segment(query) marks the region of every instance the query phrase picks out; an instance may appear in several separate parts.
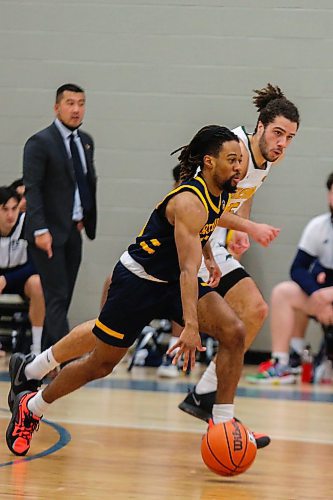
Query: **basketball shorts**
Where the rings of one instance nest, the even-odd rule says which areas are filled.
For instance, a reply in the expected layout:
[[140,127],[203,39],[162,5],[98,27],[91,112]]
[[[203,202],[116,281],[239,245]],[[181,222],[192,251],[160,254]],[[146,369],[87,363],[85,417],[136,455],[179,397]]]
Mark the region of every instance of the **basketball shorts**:
[[[225,247],[222,246],[218,248],[214,248],[213,252],[215,260],[219,266],[222,274],[218,287],[213,290],[217,291],[223,298],[227,292],[240,281],[245,278],[250,276],[245,270],[241,263],[230,254]],[[204,260],[203,259],[199,272],[199,277],[203,279],[204,281],[208,281],[209,277],[209,273],[205,265]]]
[[[130,347],[146,325],[156,318],[167,318],[183,325],[183,319],[180,286],[179,281],[172,283],[160,283],[140,278],[128,270],[119,261],[114,270],[106,302],[93,329],[94,334],[105,343],[118,347]],[[199,278],[199,298],[214,290]]]
[[[24,289],[27,280],[33,275],[37,274],[37,273],[33,265],[29,263],[22,266],[18,266],[12,270],[6,270],[6,274],[9,275],[12,273],[15,273],[17,277],[11,283],[6,285],[2,292],[4,294],[17,294],[24,298],[25,298]],[[17,274],[17,269],[20,267],[25,270],[19,277]]]

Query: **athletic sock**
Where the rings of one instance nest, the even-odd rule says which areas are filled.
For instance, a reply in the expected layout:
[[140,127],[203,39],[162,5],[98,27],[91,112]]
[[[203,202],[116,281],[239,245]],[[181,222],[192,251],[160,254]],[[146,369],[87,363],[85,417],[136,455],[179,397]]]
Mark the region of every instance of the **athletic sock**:
[[56,361],[52,353],[52,347],[49,348],[41,353],[42,354],[37,355],[35,359],[25,367],[25,375],[28,380],[34,379],[35,380],[40,380],[48,374],[52,370],[61,364]]
[[31,352],[36,355],[40,354],[41,352],[41,343],[43,328],[42,326],[38,327],[36,326],[32,326],[32,339]]
[[230,420],[234,417],[234,404],[215,404],[214,403],[212,412],[213,420],[214,424],[223,423],[224,423]]
[[273,352],[272,353],[272,358],[277,360],[279,364],[284,365],[282,366],[287,366],[289,362],[289,353],[275,351]]
[[46,411],[50,404],[45,402],[42,396],[43,391],[38,391],[37,394],[30,399],[27,404],[28,409],[35,415],[41,418]]
[[216,367],[215,362],[211,361],[196,386],[195,390],[197,394],[204,394],[212,392],[215,392],[217,389],[217,384]]
[[304,338],[296,337],[292,337],[290,341],[290,346],[295,352],[301,356],[303,353],[305,346],[305,340]]

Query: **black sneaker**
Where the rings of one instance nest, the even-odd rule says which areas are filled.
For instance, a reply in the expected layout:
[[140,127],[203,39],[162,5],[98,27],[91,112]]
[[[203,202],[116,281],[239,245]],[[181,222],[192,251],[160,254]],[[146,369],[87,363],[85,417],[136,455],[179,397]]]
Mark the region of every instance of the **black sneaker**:
[[289,363],[288,363],[292,373],[298,375],[296,374],[300,374],[302,370],[302,362],[300,354],[299,354],[295,351],[292,348],[289,354]]
[[[187,413],[208,423],[211,418],[212,420],[212,411],[214,403],[215,403],[216,391],[204,394],[197,394],[194,386],[194,389],[189,391],[188,395],[186,397],[178,406],[178,408]],[[252,432],[255,438],[258,449],[264,448],[270,444],[270,437],[264,434],[260,434],[255,432]]]
[[187,413],[191,415],[208,423],[210,418],[212,418],[212,411],[214,403],[215,403],[216,391],[204,394],[197,394],[194,386],[194,389],[189,391],[186,397],[178,406],[178,408]]
[[38,430],[41,417],[34,415],[28,408],[27,404],[30,399],[35,396],[36,392],[24,391],[14,397],[12,413],[12,417],[6,432],[6,440],[9,450],[16,455],[23,456],[29,451],[33,432]]
[[18,352],[12,355],[9,364],[9,372],[11,381],[11,385],[8,396],[8,404],[11,411],[12,411],[14,402],[16,395],[24,391],[29,391],[36,392],[41,385],[43,381],[35,380],[27,380],[24,372],[26,365],[32,362],[35,358],[35,354],[30,354],[26,355]]

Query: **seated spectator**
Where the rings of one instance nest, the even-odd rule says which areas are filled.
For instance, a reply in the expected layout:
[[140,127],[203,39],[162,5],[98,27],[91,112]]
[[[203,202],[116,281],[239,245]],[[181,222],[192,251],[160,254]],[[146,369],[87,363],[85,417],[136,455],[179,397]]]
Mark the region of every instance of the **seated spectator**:
[[294,368],[300,364],[300,358],[304,348],[304,337],[309,317],[313,317],[323,325],[333,325],[333,173],[331,173],[327,180],[329,212],[315,217],[306,225],[299,243],[297,253],[292,264],[290,272],[292,281],[282,282],[274,287],[271,297],[271,324],[272,346],[272,360],[261,364],[257,375],[246,378],[253,383],[291,383],[295,382]]
[[45,311],[44,299],[40,279],[27,253],[27,243],[23,236],[24,230],[25,213],[20,213],[19,204],[21,199],[17,192],[12,188],[11,187],[0,187],[0,294],[18,294],[25,298],[29,299],[29,316],[32,327],[32,341],[31,352],[37,355],[41,350],[41,341]]
[[26,210],[25,185],[24,187],[23,179],[22,177],[18,179],[17,179],[11,183],[9,187],[15,190],[17,194],[18,193],[20,197],[19,208],[20,212],[25,212]]

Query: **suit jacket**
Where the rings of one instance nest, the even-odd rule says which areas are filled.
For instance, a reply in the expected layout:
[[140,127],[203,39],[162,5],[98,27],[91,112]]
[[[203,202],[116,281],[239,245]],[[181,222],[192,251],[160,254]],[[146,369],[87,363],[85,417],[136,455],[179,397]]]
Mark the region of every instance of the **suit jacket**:
[[[73,222],[72,217],[76,180],[72,161],[69,157],[62,136],[54,123],[29,138],[24,147],[23,164],[23,176],[26,189],[27,210],[26,219],[26,237],[29,242],[34,242],[34,232],[39,229],[48,228],[52,236],[54,245],[63,245],[71,230]],[[92,139],[86,132],[78,131],[84,149],[87,168],[87,178],[93,199],[93,207],[88,213],[84,213],[83,222],[87,236],[91,239],[95,239],[97,214],[96,207],[96,175],[94,165],[94,144]]]

